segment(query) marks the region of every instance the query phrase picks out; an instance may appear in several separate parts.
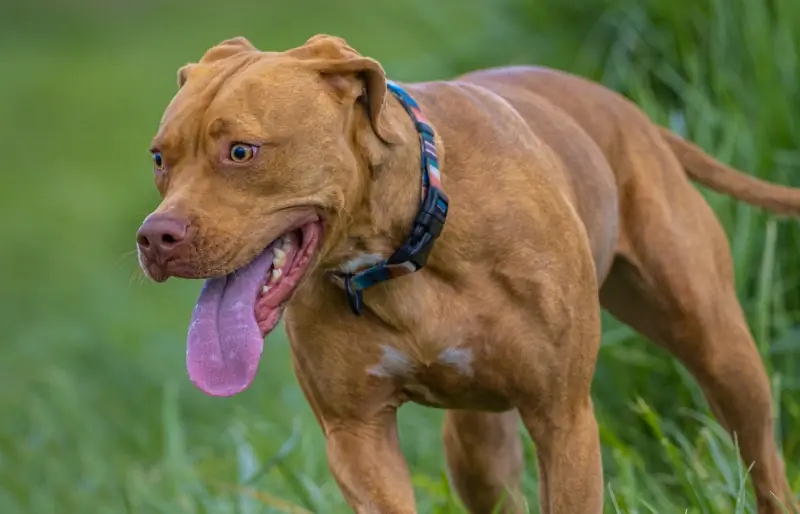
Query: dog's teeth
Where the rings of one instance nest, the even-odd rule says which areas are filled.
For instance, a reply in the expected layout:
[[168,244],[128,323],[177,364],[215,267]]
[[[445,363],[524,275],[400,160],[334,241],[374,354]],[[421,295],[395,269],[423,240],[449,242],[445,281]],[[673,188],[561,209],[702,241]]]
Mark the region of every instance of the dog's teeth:
[[282,275],[282,270],[280,269],[273,269],[271,275],[270,282],[273,283],[277,282],[281,277]]
[[270,290],[272,288],[268,285],[264,285],[266,286],[263,286],[262,291],[263,294],[267,294]]
[[286,252],[279,248],[276,248],[273,253],[273,264],[275,268],[281,268],[285,264],[286,258]]
[[282,243],[282,247],[284,251],[288,251],[293,247],[291,239],[287,238],[284,238]]

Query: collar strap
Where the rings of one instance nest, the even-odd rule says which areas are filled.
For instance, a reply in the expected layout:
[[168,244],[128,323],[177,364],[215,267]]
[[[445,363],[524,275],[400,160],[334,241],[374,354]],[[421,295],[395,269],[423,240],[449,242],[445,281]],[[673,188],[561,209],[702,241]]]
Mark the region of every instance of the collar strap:
[[436,240],[443,228],[448,210],[448,198],[442,189],[433,128],[428,123],[416,101],[398,85],[389,80],[386,87],[398,100],[412,119],[419,135],[421,150],[421,168],[422,182],[420,207],[414,221],[412,231],[401,246],[388,258],[376,264],[346,273],[336,272],[337,276],[343,281],[349,305],[354,314],[360,315],[363,304],[363,290],[381,282],[416,272],[424,266]]

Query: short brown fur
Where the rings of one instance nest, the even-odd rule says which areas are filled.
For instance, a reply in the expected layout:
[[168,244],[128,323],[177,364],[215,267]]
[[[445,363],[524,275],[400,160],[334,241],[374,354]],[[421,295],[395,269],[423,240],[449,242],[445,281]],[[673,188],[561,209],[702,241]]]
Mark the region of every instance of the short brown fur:
[[[347,501],[357,513],[408,514],[417,512],[410,478],[397,438],[396,409],[408,400],[447,409],[443,438],[452,482],[471,513],[489,513],[501,497],[507,498],[503,512],[522,512],[524,501],[517,486],[523,469],[517,423],[521,419],[538,448],[541,512],[549,514],[601,513],[604,498],[600,448],[590,391],[601,334],[600,306],[676,355],[697,378],[719,420],[737,435],[744,461],[751,464],[759,514],[783,512],[774,499],[794,505],[774,439],[769,383],[734,291],[730,250],[722,227],[687,175],[715,189],[784,214],[800,214],[800,191],[763,182],[722,165],[692,144],[653,124],[634,104],[602,86],[562,72],[534,67],[500,68],[473,72],[455,80],[402,85],[418,101],[437,133],[443,185],[452,202],[447,224],[423,271],[366,290],[364,315],[352,315],[340,287],[326,274],[363,254],[389,255],[407,234],[420,197],[419,144],[411,119],[387,89],[382,67],[335,37],[320,35],[287,52],[259,52],[244,37],[226,41],[179,71],[180,90],[167,109],[154,141],[167,165],[156,181],[164,200],[152,215],[186,219],[193,238],[156,278],[221,276],[244,265],[295,221],[315,213],[323,217],[324,245],[291,301],[284,317],[297,378],[325,434],[330,467]],[[220,166],[219,154],[231,141],[254,140],[264,147],[246,168]],[[389,354],[403,367],[392,374],[380,367]]]

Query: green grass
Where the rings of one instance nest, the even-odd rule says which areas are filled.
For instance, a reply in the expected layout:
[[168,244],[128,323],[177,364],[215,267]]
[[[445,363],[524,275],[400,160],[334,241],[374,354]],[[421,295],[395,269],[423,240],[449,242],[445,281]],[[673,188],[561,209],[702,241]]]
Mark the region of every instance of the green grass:
[[[322,436],[290,370],[287,345],[282,333],[269,337],[260,373],[252,389],[232,399],[207,398],[189,384],[184,368],[184,336],[199,283],[174,281],[158,286],[141,281],[132,251],[137,224],[158,202],[146,149],[164,106],[175,90],[175,70],[221,39],[241,34],[265,49],[298,45],[316,31],[340,34],[363,52],[380,59],[393,78],[408,80],[446,77],[480,66],[527,62],[557,66],[595,78],[635,99],[657,121],[675,126],[724,161],[776,182],[800,185],[800,72],[800,4],[792,1],[686,0],[501,1],[493,8],[480,1],[407,2],[404,9],[362,0],[220,4],[198,3],[155,8],[155,2],[37,2],[0,7],[0,53],[4,69],[0,83],[0,149],[3,155],[0,272],[3,288],[0,316],[0,514],[348,512],[326,466]],[[608,513],[754,513],[746,467],[736,458],[735,444],[710,416],[698,388],[675,359],[608,318],[594,388],[604,453]],[[800,491],[800,235],[797,220],[784,221],[704,190],[728,231],[734,252],[738,291],[772,378],[779,417],[778,434],[794,490]],[[439,438],[441,412],[409,405],[401,410],[401,440],[413,472],[420,513],[463,513],[446,482]],[[537,511],[534,449],[526,435],[526,488],[533,513]]]

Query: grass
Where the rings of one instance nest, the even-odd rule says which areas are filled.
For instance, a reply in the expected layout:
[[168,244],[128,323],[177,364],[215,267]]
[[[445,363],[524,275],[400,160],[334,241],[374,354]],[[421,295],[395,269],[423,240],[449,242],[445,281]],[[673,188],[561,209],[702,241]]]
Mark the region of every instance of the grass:
[[[403,9],[356,0],[225,4],[194,3],[155,7],[153,1],[105,4],[85,0],[67,4],[41,1],[1,7],[0,50],[5,70],[0,86],[0,143],[4,165],[0,202],[2,305],[0,312],[0,510],[3,514],[96,513],[348,513],[327,469],[321,433],[291,374],[284,334],[269,337],[260,374],[250,391],[231,399],[207,398],[189,384],[183,367],[185,330],[199,283],[173,281],[159,287],[140,280],[132,251],[135,229],[157,201],[146,150],[162,110],[175,88],[175,69],[223,38],[243,33],[262,48],[294,47],[315,31],[340,34],[362,51],[381,59],[392,77],[404,80],[440,78],[481,66],[527,62],[556,66],[593,77],[633,98],[657,121],[676,127],[724,161],[780,183],[800,185],[798,54],[800,50],[800,5],[790,0],[756,1],[576,0],[528,2],[505,0],[490,8],[482,1],[407,2]],[[735,443],[710,416],[702,395],[685,370],[661,350],[607,317],[594,390],[604,452],[607,513],[754,513],[746,467],[736,457]],[[797,221],[777,218],[704,190],[728,231],[735,259],[738,292],[772,378],[779,423],[777,432],[794,490],[800,492],[800,233]],[[411,405],[401,409],[401,441],[413,472],[420,513],[464,513],[446,482],[439,438],[441,412]],[[537,499],[534,449],[526,435],[526,490],[534,513]]]

